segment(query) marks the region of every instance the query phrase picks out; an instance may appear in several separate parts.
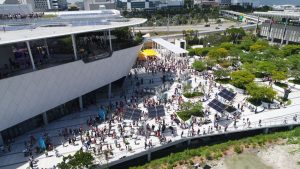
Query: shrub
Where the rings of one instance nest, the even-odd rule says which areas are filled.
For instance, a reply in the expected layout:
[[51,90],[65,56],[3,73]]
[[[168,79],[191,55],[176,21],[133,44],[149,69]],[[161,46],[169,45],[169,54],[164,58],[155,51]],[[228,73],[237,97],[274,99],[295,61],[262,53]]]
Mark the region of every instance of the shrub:
[[195,92],[189,93],[188,92],[183,94],[185,96],[183,97],[189,98],[198,97],[199,96],[203,96],[203,93],[199,92]]
[[210,151],[206,151],[205,154],[205,158],[208,160],[212,160],[212,153]]
[[243,148],[239,145],[235,145],[237,146],[234,146],[234,151],[239,154],[243,152]]
[[201,61],[194,61],[194,64],[193,62],[192,67],[196,70],[200,72],[204,71],[206,69],[206,65]]
[[[182,104],[187,104],[187,106],[184,106],[183,110],[178,112],[177,113],[177,114],[181,119],[185,121],[189,119],[190,119],[191,116],[203,117],[204,113],[203,112],[203,107],[201,102],[199,102],[193,105],[193,104],[189,102],[186,102]],[[192,107],[189,107],[190,106]]]

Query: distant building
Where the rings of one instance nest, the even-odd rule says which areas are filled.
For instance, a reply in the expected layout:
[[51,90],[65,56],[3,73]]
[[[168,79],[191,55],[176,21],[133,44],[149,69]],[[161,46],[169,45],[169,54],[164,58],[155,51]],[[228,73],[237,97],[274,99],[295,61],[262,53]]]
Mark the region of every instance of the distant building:
[[27,15],[33,12],[33,11],[30,5],[20,4],[3,4],[1,5],[0,3],[0,15],[4,15],[15,14]]
[[231,5],[237,5],[246,7],[247,6],[253,6],[253,4],[252,0],[232,0],[231,3]]
[[83,1],[84,5],[84,10],[92,10],[109,9],[114,9],[116,8],[116,4],[115,0],[85,0]]
[[194,0],[194,5],[203,6],[203,5],[208,6],[219,6],[219,0]]
[[218,0],[220,6],[230,6],[232,1],[233,0]]
[[[20,0],[18,1],[22,4],[26,4],[30,6],[34,10],[32,11],[39,12],[53,11],[58,10],[66,10],[67,8],[67,1],[65,0]],[[17,0],[7,0],[5,0],[10,2],[8,3],[11,3]]]
[[286,10],[293,11],[300,11],[300,7],[296,7],[295,5],[273,5],[272,8],[274,11],[288,11]]
[[300,20],[300,14],[299,12],[289,11],[270,11],[266,12],[254,12],[253,14],[257,16],[268,18],[273,18],[277,20],[282,20],[284,18],[288,19],[289,18],[293,20]]
[[180,8],[184,6],[184,0],[118,0],[117,3],[117,7],[121,9],[129,11],[134,10],[146,10],[168,8]]
[[260,35],[267,38],[267,39],[272,41],[272,42],[276,41],[281,43],[282,44],[287,44],[291,42],[296,43],[300,43],[300,26],[286,25],[281,23],[265,22],[263,22],[261,28]]
[[78,1],[73,4],[81,10],[84,10],[84,2]]

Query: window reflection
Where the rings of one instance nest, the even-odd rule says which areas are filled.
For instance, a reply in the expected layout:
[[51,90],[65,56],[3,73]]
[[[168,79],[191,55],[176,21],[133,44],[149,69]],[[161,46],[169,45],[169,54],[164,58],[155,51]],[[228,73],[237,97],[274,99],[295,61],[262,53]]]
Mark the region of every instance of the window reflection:
[[0,79],[1,79],[25,73],[32,71],[33,71],[28,52],[27,48],[25,43],[14,43],[16,44],[4,45],[0,46]]

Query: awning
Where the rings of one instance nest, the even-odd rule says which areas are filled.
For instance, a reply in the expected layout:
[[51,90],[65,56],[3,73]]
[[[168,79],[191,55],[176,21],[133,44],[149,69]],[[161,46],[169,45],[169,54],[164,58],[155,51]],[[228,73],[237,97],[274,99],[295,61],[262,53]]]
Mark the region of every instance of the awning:
[[152,41],[162,46],[168,50],[176,54],[181,54],[188,53],[188,51],[177,46],[161,38],[153,38]]
[[142,53],[143,55],[148,57],[151,56],[157,56],[157,52],[154,50],[150,49],[146,49],[142,51]]

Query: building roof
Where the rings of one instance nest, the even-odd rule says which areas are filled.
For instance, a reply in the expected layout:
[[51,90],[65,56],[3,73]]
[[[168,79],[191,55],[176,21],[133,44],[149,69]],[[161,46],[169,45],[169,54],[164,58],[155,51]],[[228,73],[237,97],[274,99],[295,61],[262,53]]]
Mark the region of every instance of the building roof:
[[118,10],[98,10],[96,11],[83,11],[59,12],[47,13],[44,15],[48,15],[51,17],[37,18],[15,19],[10,19],[0,20],[0,44],[6,44],[48,38],[81,33],[97,31],[117,28],[138,25],[146,22],[146,19],[138,18],[123,18]]
[[300,14],[299,12],[285,11],[269,11],[267,12],[254,12],[254,15],[265,16],[281,17],[289,17],[295,19],[300,19]]
[[179,54],[188,53],[188,51],[177,46],[161,38],[154,38],[151,40],[158,44],[162,46],[168,50],[176,54]]

